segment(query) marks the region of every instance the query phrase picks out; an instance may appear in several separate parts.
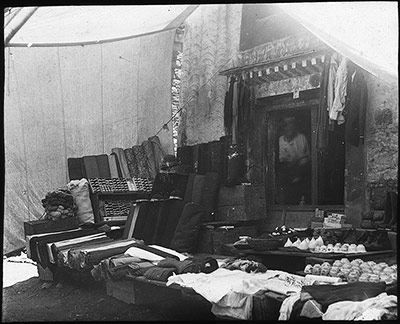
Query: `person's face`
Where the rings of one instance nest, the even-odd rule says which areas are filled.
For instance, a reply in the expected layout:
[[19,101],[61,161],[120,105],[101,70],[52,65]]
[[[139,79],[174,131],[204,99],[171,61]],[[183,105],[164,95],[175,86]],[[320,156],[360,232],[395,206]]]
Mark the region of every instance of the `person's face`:
[[287,138],[291,138],[296,134],[295,127],[293,123],[289,123],[285,125],[284,129],[284,133]]

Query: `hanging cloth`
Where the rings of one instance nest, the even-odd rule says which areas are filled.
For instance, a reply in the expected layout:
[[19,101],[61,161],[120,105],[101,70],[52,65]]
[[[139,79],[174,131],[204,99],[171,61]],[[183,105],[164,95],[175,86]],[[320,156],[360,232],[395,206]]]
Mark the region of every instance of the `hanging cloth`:
[[229,85],[229,88],[225,95],[224,112],[224,122],[225,134],[227,135],[231,135],[232,129],[232,107],[233,93],[233,89],[235,81],[234,77],[231,77]]
[[332,104],[333,98],[330,97],[333,96],[333,86],[331,78],[331,57],[328,53],[325,59],[320,88],[320,101],[318,113],[318,118],[317,145],[318,149],[322,149],[326,148],[327,144],[328,134],[327,135],[328,127],[328,122],[329,102],[331,102]]
[[343,58],[341,61],[336,74],[335,84],[334,99],[332,107],[329,114],[330,119],[337,121],[338,125],[344,124],[345,119],[342,113],[345,106],[346,97],[347,91],[347,80],[348,76],[347,71],[347,59]]
[[364,133],[368,95],[367,85],[365,79],[361,70],[357,68],[358,69],[349,69],[351,73],[348,84],[348,94],[346,98],[346,105],[343,113],[346,119],[345,141],[357,147],[361,144],[364,144]]
[[327,110],[329,113],[332,109],[335,96],[335,88],[336,76],[338,68],[340,63],[340,59],[339,54],[335,52],[330,56],[329,65],[329,70],[328,75],[329,73],[327,84]]
[[238,112],[239,106],[238,108],[239,90],[239,82],[235,81],[233,88],[232,108],[232,144],[237,144],[238,130]]

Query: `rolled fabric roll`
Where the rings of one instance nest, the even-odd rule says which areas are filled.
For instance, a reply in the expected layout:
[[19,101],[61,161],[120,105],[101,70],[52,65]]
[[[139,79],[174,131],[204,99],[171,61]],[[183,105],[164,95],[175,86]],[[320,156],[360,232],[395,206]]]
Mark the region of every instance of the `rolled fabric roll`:
[[115,154],[117,158],[117,161],[121,171],[121,176],[126,179],[129,178],[131,178],[127,162],[124,150],[121,148],[112,148],[112,153],[116,153]]
[[200,265],[190,260],[179,261],[171,258],[166,258],[165,260],[161,260],[157,265],[158,267],[165,268],[175,268],[177,273],[179,274],[188,273],[197,273],[201,272]]
[[170,276],[172,276],[175,270],[175,268],[167,268],[155,267],[151,267],[153,268],[150,268],[144,273],[144,277],[151,280],[156,280],[166,282]]
[[319,275],[315,275],[307,274],[305,277],[305,281],[306,283],[311,285],[315,283],[315,282],[330,283],[335,283],[342,282],[342,279],[338,277],[325,276]]

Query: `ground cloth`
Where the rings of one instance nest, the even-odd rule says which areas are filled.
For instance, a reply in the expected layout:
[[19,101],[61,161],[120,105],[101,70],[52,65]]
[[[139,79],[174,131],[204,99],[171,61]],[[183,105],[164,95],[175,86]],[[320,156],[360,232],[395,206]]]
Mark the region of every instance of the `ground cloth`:
[[282,271],[269,270],[264,273],[249,273],[239,270],[229,270],[220,268],[208,274],[202,273],[195,274],[191,273],[176,275],[168,277],[167,286],[174,283],[185,287],[189,287],[193,289],[213,304],[211,311],[216,315],[223,315],[245,320],[251,318],[252,300],[252,295],[261,290],[271,290],[280,293],[287,294],[291,291],[295,292],[299,292],[303,283],[303,277],[292,275]]

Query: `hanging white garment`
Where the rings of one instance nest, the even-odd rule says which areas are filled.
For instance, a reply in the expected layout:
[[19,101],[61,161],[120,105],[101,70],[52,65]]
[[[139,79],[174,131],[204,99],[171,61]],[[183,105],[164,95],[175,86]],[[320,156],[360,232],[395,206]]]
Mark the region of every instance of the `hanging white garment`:
[[345,102],[347,93],[347,77],[348,79],[347,70],[347,59],[343,58],[340,63],[337,72],[335,81],[334,98],[333,104],[329,113],[329,118],[337,121],[339,125],[344,123],[345,119],[342,113],[345,106]]

